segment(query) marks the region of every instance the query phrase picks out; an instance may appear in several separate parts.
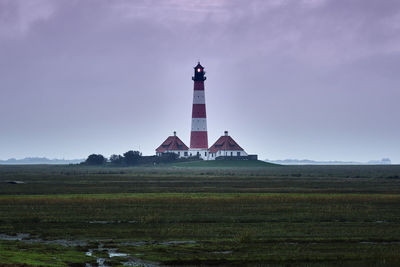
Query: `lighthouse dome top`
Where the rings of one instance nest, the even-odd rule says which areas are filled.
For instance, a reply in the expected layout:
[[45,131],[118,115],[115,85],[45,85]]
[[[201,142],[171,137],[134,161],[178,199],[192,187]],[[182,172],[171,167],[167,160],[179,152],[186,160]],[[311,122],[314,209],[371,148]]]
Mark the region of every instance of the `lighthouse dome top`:
[[198,63],[194,68],[194,76],[191,78],[195,81],[202,81],[206,80],[204,68],[200,63],[199,61]]
[[204,68],[200,63],[199,61],[198,64],[193,68],[196,69],[204,69]]

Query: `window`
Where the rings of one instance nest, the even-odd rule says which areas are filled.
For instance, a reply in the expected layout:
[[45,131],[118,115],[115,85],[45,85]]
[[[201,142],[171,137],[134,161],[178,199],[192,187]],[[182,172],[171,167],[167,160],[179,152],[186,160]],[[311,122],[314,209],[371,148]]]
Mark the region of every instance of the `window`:
[[230,152],[230,156],[233,156],[233,152]]
[[205,152],[205,156],[207,156],[207,152]]
[[188,156],[188,152],[184,152],[184,156]]
[[237,156],[240,156],[240,152],[237,152]]
[[180,151],[178,151],[178,156],[180,156]]

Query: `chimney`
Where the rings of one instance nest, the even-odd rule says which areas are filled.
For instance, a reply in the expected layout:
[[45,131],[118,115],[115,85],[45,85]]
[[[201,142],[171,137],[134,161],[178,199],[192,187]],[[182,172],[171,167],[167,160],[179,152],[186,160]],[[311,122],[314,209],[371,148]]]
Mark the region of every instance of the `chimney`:
[[224,131],[225,136],[228,136],[228,131]]
[[176,131],[173,132],[174,136],[176,136]]

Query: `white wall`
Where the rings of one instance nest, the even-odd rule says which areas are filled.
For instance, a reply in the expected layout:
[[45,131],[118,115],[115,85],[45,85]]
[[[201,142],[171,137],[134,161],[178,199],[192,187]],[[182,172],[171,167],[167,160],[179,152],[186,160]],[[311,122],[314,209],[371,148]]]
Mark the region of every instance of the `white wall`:
[[[179,155],[179,158],[185,158],[189,156],[189,154],[188,150],[168,150],[163,153],[166,153],[174,153]],[[159,156],[163,155],[162,154],[162,153],[157,153],[156,151],[156,155]],[[185,157],[185,152],[187,152],[187,154]]]
[[[167,153],[174,153],[179,155],[179,158],[185,158],[191,156],[196,156],[198,151],[200,153],[200,157],[204,160],[215,160],[216,157],[223,156],[231,156],[231,152],[232,152],[232,156],[238,156],[237,153],[239,152],[241,157],[242,156],[248,156],[248,155],[245,151],[233,150],[221,150],[216,153],[211,153],[207,150],[203,149],[192,149],[188,150],[168,150],[164,152]],[[161,156],[161,153],[156,153],[157,156]],[[187,156],[184,155],[184,152],[187,152]]]
[[217,153],[210,153],[210,159],[215,159],[216,157],[223,156],[231,156],[231,152],[232,154],[232,156],[238,156],[238,153],[237,155],[238,151],[240,154],[239,156],[248,156],[248,155],[245,151],[235,150],[219,150],[221,151],[217,151]]
[[191,156],[196,156],[198,152],[200,156],[203,160],[208,160],[209,156],[209,152],[208,149],[190,149],[189,152],[189,157],[191,153],[193,155]]

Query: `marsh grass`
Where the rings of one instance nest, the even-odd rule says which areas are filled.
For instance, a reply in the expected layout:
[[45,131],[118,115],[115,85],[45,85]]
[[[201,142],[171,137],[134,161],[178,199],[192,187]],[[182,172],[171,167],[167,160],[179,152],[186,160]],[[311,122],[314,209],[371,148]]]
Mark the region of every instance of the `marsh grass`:
[[[311,266],[326,265],[338,266],[393,265],[400,264],[400,181],[395,177],[400,174],[399,166],[281,167],[270,167],[262,169],[205,169],[176,167],[138,168],[79,168],[75,166],[0,166],[0,234],[30,233],[32,237],[47,240],[63,239],[70,240],[86,240],[89,244],[86,248],[72,247],[63,249],[49,244],[25,244],[19,241],[0,241],[0,264],[22,264],[51,266],[51,253],[60,253],[58,264],[75,264],[94,261],[84,255],[84,251],[98,246],[99,242],[139,258],[174,265],[238,265],[287,264]],[[161,245],[160,241],[195,240],[194,244]],[[147,241],[146,245],[136,246],[123,245],[135,241]],[[11,180],[24,180],[26,184],[7,184]],[[118,258],[112,258],[114,266],[123,261]]]
[[[21,194],[41,195],[46,194],[78,194],[145,193],[274,193],[400,193],[400,179],[394,178],[400,176],[400,166],[396,165],[390,166],[287,166],[251,168],[247,167],[229,168],[210,168],[188,167],[164,166],[143,168],[139,167],[129,168],[123,168],[79,166],[40,166],[0,166],[0,195]],[[24,181],[25,184],[16,185],[6,183],[6,181]]]

